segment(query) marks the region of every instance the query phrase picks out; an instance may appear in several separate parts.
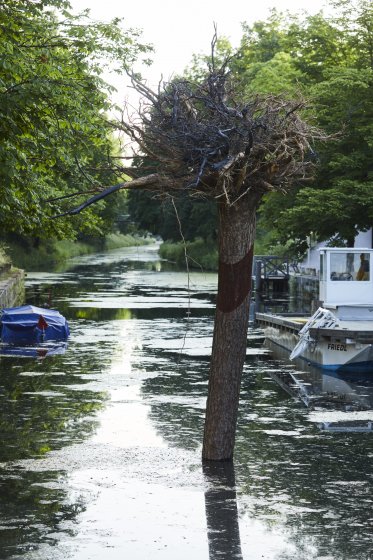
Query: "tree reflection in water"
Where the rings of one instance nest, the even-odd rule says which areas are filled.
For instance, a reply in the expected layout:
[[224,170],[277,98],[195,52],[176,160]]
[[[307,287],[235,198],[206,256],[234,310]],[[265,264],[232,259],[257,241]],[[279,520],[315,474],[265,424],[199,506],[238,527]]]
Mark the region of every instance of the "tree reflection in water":
[[232,462],[217,462],[205,461],[203,464],[203,471],[208,488],[205,492],[205,503],[209,550],[209,554],[210,560],[242,560],[242,555],[239,529],[234,466]]

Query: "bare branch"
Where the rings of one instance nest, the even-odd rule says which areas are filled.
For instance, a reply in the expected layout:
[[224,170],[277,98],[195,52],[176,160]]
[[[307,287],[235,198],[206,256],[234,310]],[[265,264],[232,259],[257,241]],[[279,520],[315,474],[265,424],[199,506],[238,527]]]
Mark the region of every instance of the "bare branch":
[[[119,183],[119,184],[106,188],[96,195],[90,198],[80,205],[63,213],[53,216],[52,218],[62,217],[69,215],[75,215],[79,213],[89,206],[106,197],[120,190],[131,189],[129,188],[136,189],[156,191],[165,195],[170,192],[179,190],[178,182],[166,176],[159,174],[153,174],[145,176],[139,177],[131,181]],[[74,193],[76,195],[82,193]],[[71,197],[75,195],[67,195]]]

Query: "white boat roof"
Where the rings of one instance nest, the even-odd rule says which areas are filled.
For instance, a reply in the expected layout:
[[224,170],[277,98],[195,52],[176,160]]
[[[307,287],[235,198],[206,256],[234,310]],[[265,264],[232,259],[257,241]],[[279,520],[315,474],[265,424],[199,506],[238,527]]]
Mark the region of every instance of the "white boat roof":
[[373,253],[373,248],[356,247],[350,248],[352,247],[322,247],[317,250],[320,252],[345,252],[352,253],[350,252],[360,253],[364,253],[368,252]]

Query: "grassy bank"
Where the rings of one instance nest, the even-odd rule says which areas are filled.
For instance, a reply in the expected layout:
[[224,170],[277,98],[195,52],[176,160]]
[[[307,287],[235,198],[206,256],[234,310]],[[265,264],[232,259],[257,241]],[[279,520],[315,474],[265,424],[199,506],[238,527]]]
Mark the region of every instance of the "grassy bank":
[[113,233],[109,235],[105,238],[104,248],[107,250],[111,250],[124,247],[142,246],[154,243],[154,239],[135,236],[128,234]]
[[211,240],[196,239],[195,241],[187,242],[184,248],[184,243],[175,243],[165,242],[160,247],[160,257],[174,262],[179,266],[184,268],[186,267],[185,258],[185,248],[187,254],[189,267],[191,268],[202,269],[212,271],[217,271],[218,263],[217,243]]
[[[185,247],[187,253],[189,269],[201,269],[214,272],[218,270],[218,255],[217,242],[210,240],[204,240],[200,238],[192,242],[187,242],[186,246],[181,242],[174,243],[166,242],[161,245],[159,251],[161,258],[166,259],[177,264],[180,268],[186,268],[185,257]],[[277,254],[275,250],[269,253],[267,245],[255,241],[255,255]]]
[[125,247],[145,245],[154,242],[151,240],[131,235],[115,234],[110,234],[106,239],[92,240],[88,243],[66,240],[42,240],[37,247],[33,247],[26,243],[20,243],[8,242],[6,251],[15,266],[28,270],[44,270],[48,267],[65,261],[73,257],[94,253],[99,251],[110,250]]

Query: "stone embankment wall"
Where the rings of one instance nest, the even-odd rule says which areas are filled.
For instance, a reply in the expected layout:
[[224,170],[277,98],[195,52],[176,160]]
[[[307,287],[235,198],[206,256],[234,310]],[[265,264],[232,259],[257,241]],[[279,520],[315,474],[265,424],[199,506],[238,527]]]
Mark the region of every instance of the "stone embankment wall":
[[24,303],[25,295],[25,283],[24,285],[25,274],[23,270],[11,268],[4,276],[0,276],[0,310],[4,308],[20,305]]

